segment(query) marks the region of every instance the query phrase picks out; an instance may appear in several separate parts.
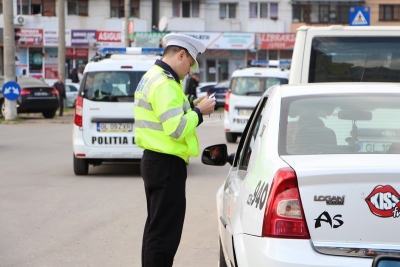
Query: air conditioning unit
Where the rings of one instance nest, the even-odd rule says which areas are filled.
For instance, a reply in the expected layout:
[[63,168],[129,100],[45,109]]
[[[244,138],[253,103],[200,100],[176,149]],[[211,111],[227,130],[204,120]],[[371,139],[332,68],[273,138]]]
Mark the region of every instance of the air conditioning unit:
[[14,19],[14,26],[23,26],[25,22],[25,20],[23,16],[15,16]]

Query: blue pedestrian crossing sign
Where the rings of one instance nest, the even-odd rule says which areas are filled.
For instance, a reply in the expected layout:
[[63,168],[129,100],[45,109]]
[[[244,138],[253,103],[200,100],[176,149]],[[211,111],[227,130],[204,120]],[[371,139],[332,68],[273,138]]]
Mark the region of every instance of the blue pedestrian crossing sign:
[[350,7],[349,14],[349,25],[352,26],[369,26],[370,24],[370,7],[368,6],[358,6],[356,7]]
[[11,81],[9,81],[3,85],[2,90],[3,96],[7,99],[12,101],[17,99],[20,95],[21,91],[21,89],[17,82]]

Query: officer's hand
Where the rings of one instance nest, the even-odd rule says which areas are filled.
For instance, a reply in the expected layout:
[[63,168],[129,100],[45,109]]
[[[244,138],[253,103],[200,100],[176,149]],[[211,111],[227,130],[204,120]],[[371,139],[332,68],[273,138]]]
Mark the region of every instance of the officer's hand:
[[207,97],[205,96],[198,98],[193,101],[194,106],[196,106],[205,98]]
[[203,115],[208,115],[214,112],[214,108],[216,104],[216,101],[214,99],[206,98],[202,100],[197,106],[200,110]]

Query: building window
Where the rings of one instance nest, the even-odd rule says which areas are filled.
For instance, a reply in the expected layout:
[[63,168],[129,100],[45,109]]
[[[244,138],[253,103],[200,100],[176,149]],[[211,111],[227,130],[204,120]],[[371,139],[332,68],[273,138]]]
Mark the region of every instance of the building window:
[[349,23],[349,12],[350,6],[358,6],[353,4],[333,3],[314,3],[310,4],[294,4],[292,7],[292,22],[296,23],[301,22],[313,24],[324,23],[334,23],[338,22],[342,24],[346,24]]
[[249,18],[264,18],[277,19],[278,17],[278,4],[276,3],[267,3],[263,2],[263,3],[254,2],[250,2],[249,5]]
[[400,5],[379,5],[379,20],[382,21],[399,21],[400,19]]
[[69,15],[73,15],[88,16],[88,0],[78,0],[80,1],[74,0],[68,0],[67,4],[68,14]]
[[[111,14],[110,12],[110,17],[122,18],[125,17],[125,5],[124,7],[125,1],[123,0],[110,0],[110,8]],[[131,7],[130,16],[132,16],[138,18],[139,16],[139,0],[131,0]]]
[[276,3],[270,3],[270,19],[277,19],[278,17],[278,4]]
[[236,8],[237,4],[235,3],[220,3],[220,17],[221,19],[230,18],[236,18]]
[[191,0],[193,1],[187,0],[174,0],[173,3],[173,17],[194,18],[198,18],[199,16],[199,10],[200,6],[199,1],[201,0]]
[[[38,15],[38,14],[46,16],[55,16],[55,0],[18,0],[17,3],[16,9],[17,14],[26,15]],[[2,4],[1,7],[2,9]]]

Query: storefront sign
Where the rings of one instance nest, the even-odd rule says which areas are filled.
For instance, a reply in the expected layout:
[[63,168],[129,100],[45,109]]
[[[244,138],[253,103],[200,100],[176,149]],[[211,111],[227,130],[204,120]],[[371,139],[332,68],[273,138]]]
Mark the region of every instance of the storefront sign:
[[256,35],[256,45],[260,44],[259,45],[258,49],[263,50],[282,50],[293,49],[296,37],[296,33],[259,33],[257,34]]
[[57,79],[58,77],[58,48],[45,48],[45,78],[48,79]]
[[44,30],[44,41],[43,45],[46,46],[58,46],[59,41],[58,32],[57,30]]
[[133,39],[132,46],[137,47],[141,47],[158,48],[162,47],[162,40],[166,34],[169,34],[166,32],[137,32],[133,34],[134,38]]
[[17,33],[16,31],[16,35],[20,36],[20,40],[19,38],[18,43],[20,45],[25,45],[30,46],[34,45],[41,46],[43,45],[43,29],[36,29],[24,28],[20,28],[20,29]]
[[70,58],[74,56],[73,48],[66,48],[66,57],[70,57]]
[[32,77],[42,77],[43,69],[43,55],[42,48],[38,48],[30,47],[29,50],[29,75]]
[[243,50],[254,49],[254,33],[213,33],[205,32],[201,33],[195,32],[178,32],[184,34],[191,36],[200,40],[205,44],[207,49],[222,49],[239,50]]
[[122,43],[122,33],[119,31],[97,31],[96,36],[97,41],[100,45],[101,46],[124,46]]
[[96,42],[96,30],[71,30],[71,46],[88,46],[93,43]]
[[15,75],[18,76],[28,76],[28,52],[27,48],[24,48],[20,47],[18,51],[18,52],[15,53],[15,67],[16,67],[15,71]]
[[98,42],[121,42],[121,32],[119,31],[97,31],[96,38]]
[[89,52],[87,48],[75,48],[75,57],[78,58],[78,57],[83,58],[88,58]]

